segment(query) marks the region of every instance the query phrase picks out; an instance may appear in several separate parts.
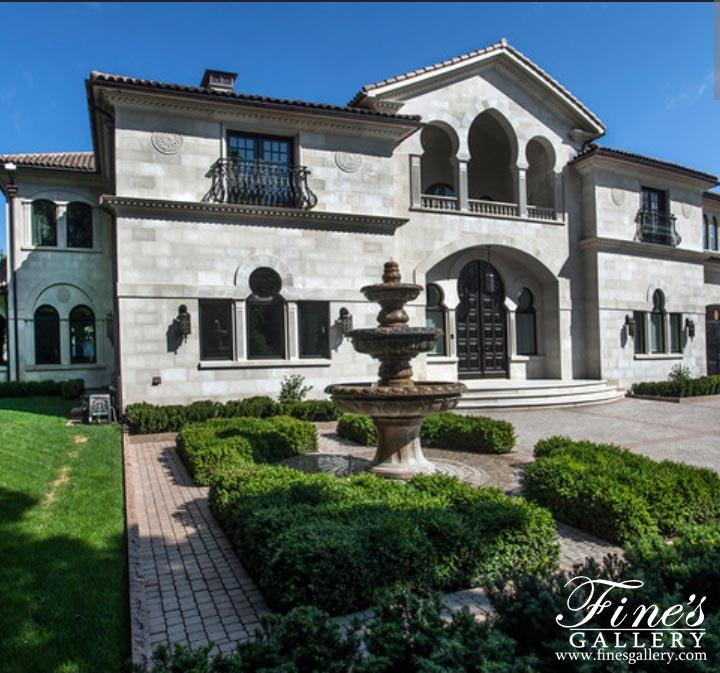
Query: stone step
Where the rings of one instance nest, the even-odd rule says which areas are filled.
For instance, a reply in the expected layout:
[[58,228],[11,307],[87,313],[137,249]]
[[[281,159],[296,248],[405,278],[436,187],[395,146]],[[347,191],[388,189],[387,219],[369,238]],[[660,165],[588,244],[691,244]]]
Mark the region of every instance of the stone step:
[[594,386],[578,387],[573,387],[533,388],[525,390],[519,389],[501,389],[479,390],[470,390],[463,394],[463,399],[480,399],[493,398],[514,399],[523,398],[556,397],[583,395],[592,395],[596,393],[617,392],[617,389],[609,387],[604,384],[599,384]]

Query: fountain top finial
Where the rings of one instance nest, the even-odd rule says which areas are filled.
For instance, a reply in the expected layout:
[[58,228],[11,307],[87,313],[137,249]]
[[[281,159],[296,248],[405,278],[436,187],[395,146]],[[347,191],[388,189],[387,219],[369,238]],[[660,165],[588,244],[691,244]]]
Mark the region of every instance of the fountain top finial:
[[382,279],[385,284],[400,284],[401,276],[398,262],[391,260],[384,264],[384,270]]

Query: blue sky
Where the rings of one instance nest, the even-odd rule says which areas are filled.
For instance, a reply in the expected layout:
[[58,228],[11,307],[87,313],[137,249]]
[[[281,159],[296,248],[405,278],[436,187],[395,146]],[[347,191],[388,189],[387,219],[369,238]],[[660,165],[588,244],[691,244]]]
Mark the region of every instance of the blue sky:
[[[0,73],[0,153],[91,150],[84,81],[92,69],[197,86],[206,67],[239,72],[236,91],[339,104],[345,104],[362,85],[487,46],[505,36],[513,46],[541,66],[602,119],[608,130],[602,144],[679,163],[715,174],[720,174],[720,101],[714,98],[714,3],[445,3],[0,3],[0,42],[3,46],[3,67]],[[0,248],[5,249],[4,209],[0,216]]]

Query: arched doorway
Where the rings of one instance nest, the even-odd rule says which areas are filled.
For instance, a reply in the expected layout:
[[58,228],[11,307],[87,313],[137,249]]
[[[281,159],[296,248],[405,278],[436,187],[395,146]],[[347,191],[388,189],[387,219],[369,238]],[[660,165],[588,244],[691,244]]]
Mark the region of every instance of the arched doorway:
[[706,321],[706,338],[707,360],[707,375],[716,375],[720,374],[720,305],[711,305],[707,306]]
[[500,276],[494,267],[486,261],[474,260],[464,266],[458,278],[458,293],[460,302],[456,310],[456,323],[458,370],[460,377],[508,377],[507,354],[507,328],[504,285]]

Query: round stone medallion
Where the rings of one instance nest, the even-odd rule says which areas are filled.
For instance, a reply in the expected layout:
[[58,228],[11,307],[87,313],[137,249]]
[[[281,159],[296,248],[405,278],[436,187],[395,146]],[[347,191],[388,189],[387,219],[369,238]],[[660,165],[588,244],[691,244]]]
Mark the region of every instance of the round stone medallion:
[[616,206],[620,206],[624,203],[625,199],[625,192],[619,189],[613,188],[611,191],[611,197],[613,202]]
[[345,152],[336,152],[335,157],[335,161],[338,167],[343,171],[349,173],[354,173],[360,170],[362,163],[362,156],[357,154]]
[[152,145],[160,154],[172,155],[177,153],[181,148],[183,141],[182,136],[179,134],[171,132],[153,132],[151,138]]
[[61,287],[57,292],[57,296],[58,300],[61,304],[67,304],[70,299],[70,291],[65,287]]

